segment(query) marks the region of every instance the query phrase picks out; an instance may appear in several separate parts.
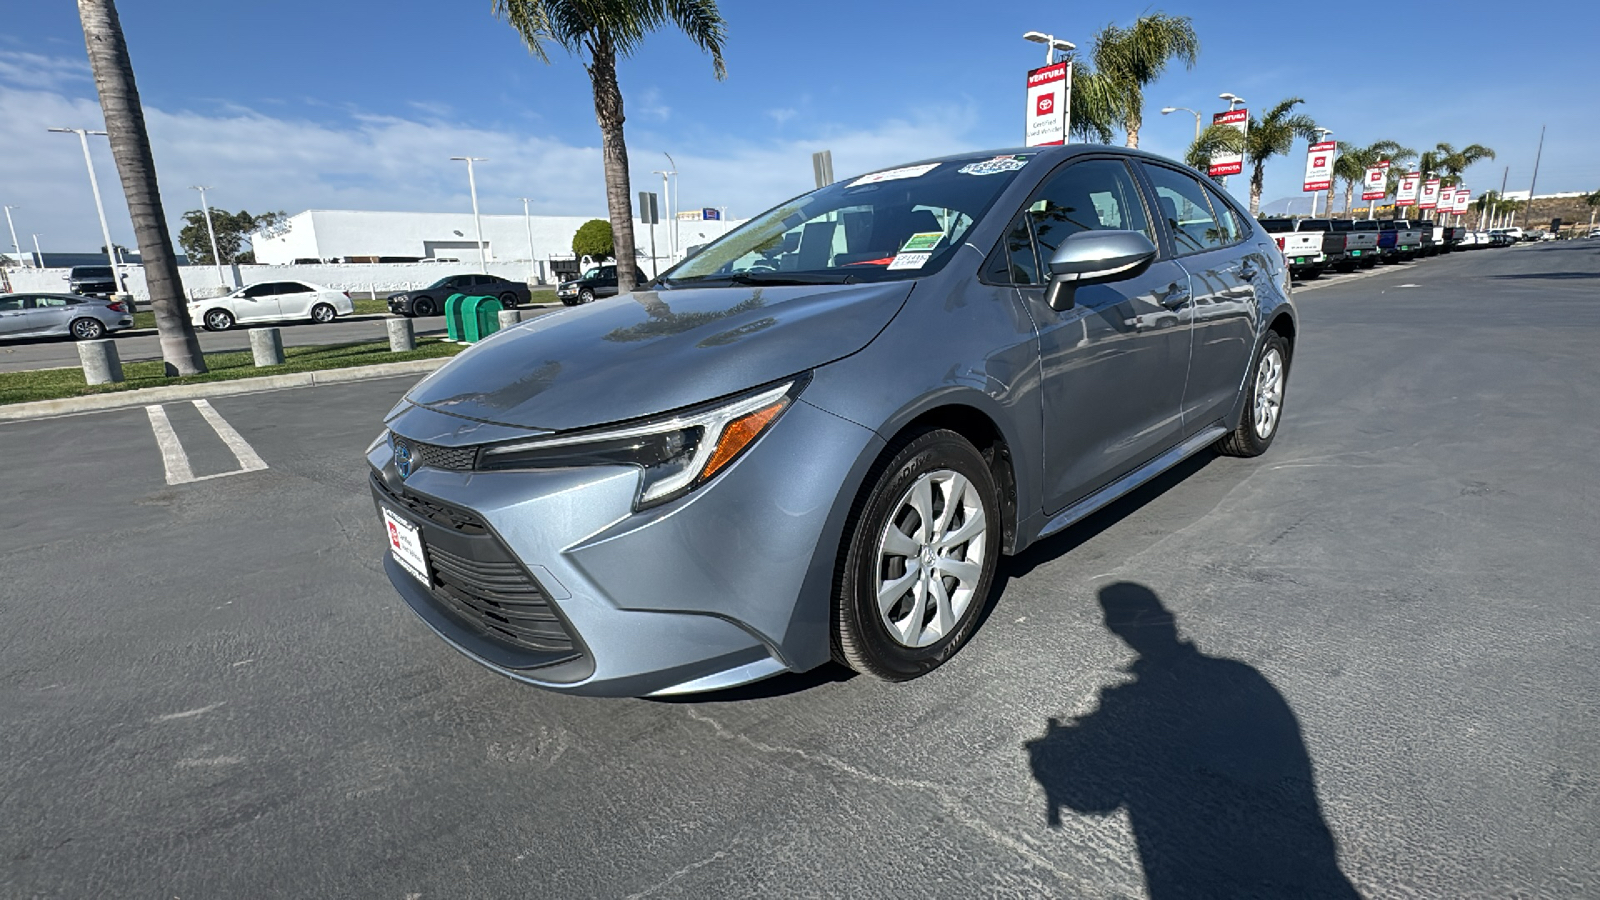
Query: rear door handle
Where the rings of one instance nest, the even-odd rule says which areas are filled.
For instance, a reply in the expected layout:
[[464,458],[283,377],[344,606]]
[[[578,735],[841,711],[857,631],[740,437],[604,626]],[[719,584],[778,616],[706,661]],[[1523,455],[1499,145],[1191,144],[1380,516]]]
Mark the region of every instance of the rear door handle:
[[1250,261],[1245,261],[1239,265],[1239,273],[1241,277],[1247,280],[1252,280],[1259,274],[1259,270]]
[[1168,286],[1165,292],[1158,295],[1158,302],[1164,307],[1170,310],[1176,310],[1189,301],[1191,295],[1187,287],[1175,282]]

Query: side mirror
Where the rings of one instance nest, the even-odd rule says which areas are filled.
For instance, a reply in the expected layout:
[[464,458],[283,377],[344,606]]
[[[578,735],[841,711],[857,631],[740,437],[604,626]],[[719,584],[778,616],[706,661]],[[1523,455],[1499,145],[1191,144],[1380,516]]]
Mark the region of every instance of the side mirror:
[[1074,306],[1073,291],[1077,286],[1111,282],[1134,277],[1146,270],[1158,251],[1145,234],[1139,232],[1115,230],[1089,230],[1070,235],[1058,247],[1048,265],[1051,278],[1046,300],[1054,310],[1066,310]]

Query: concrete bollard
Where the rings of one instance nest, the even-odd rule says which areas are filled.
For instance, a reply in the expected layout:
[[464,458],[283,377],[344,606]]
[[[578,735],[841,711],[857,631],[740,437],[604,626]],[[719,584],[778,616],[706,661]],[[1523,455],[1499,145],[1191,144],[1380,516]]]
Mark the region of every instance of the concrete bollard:
[[77,347],[85,378],[86,384],[93,385],[122,382],[124,378],[118,351],[113,340],[108,339],[78,342]]
[[277,328],[256,328],[249,331],[250,341],[255,366],[260,367],[284,364],[285,359],[281,336],[281,330]]
[[517,309],[505,309],[498,312],[498,325],[500,329],[507,329],[521,322],[522,320],[522,311]]
[[395,317],[386,319],[391,352],[405,352],[414,350],[416,346],[413,323],[411,319]]

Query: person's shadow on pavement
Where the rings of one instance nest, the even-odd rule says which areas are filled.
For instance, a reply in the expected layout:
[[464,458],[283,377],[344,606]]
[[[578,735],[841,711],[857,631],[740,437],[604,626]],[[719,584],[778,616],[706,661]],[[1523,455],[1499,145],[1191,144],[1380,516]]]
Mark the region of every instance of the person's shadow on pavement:
[[1059,828],[1061,807],[1083,814],[1108,814],[1119,808],[1127,809],[1151,900],[1191,898],[1359,898],[1338,865],[1335,841],[1324,822],[1316,795],[1312,769],[1295,714],[1266,678],[1244,662],[1205,656],[1191,643],[1179,640],[1174,619],[1150,588],[1119,582],[1099,591],[1107,627],[1140,655],[1129,667],[1133,681],[1103,690],[1097,711],[1065,726],[1051,717],[1044,736],[1027,744],[1034,775],[1047,794],[1049,826]]

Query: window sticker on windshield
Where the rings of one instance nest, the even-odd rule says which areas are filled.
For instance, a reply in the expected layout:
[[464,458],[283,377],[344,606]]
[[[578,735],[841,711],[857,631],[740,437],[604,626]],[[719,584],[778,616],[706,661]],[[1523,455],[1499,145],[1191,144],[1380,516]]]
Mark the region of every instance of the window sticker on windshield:
[[1025,156],[998,156],[986,161],[971,163],[960,168],[958,173],[973,175],[988,175],[1005,173],[1022,169],[1027,163],[1029,158]]
[[900,253],[928,251],[933,250],[944,236],[943,232],[927,232],[912,234],[900,249]]
[[932,255],[928,252],[901,252],[894,257],[887,267],[888,270],[920,269],[928,262]]
[[850,183],[849,188],[868,184],[919,177],[938,167],[939,163],[930,163],[921,165],[905,167],[884,171],[863,176]]

